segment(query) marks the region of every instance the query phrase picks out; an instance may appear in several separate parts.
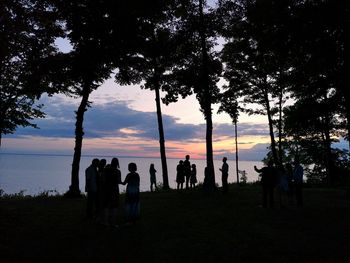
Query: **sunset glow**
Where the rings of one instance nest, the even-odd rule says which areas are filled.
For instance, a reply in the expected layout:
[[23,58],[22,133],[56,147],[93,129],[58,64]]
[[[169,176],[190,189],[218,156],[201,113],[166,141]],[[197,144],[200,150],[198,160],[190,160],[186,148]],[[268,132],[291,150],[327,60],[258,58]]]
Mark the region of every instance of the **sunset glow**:
[[[86,113],[84,124],[83,155],[116,156],[160,157],[159,150],[158,128],[155,110],[154,91],[144,90],[137,86],[119,86],[110,78],[100,88],[93,92],[90,99],[92,106]],[[74,147],[74,134],[75,112],[80,102],[79,98],[68,98],[62,95],[57,95],[53,97],[44,97],[40,102],[46,105],[44,109],[48,118],[36,121],[41,129],[21,128],[12,136],[5,136],[2,147],[2,152],[23,153],[72,154]],[[200,111],[198,102],[194,95],[167,106],[162,105],[166,150],[167,158],[182,158],[187,154],[196,159],[206,159],[205,130],[205,121]],[[267,144],[269,140],[267,129],[262,117],[256,117],[242,115],[240,119],[238,137],[239,149],[247,153],[248,159],[250,153],[255,154],[254,146],[260,144]],[[224,155],[234,156],[235,151],[233,123],[227,114],[217,114],[218,105],[213,105],[213,149],[214,158],[220,158]]]

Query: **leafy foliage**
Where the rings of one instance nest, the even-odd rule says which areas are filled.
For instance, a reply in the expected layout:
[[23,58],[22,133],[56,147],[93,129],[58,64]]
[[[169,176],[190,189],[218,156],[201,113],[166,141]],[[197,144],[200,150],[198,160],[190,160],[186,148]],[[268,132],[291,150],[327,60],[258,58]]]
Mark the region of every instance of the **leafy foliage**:
[[16,0],[9,1],[6,0],[1,2],[0,9],[1,14],[0,21],[0,95],[1,102],[0,109],[0,135],[5,134],[13,133],[18,126],[37,126],[31,122],[35,118],[41,118],[45,116],[41,109],[41,105],[36,105],[35,102],[44,92],[51,94],[57,91],[50,84],[50,79],[47,78],[48,73],[47,62],[58,52],[54,44],[54,40],[63,34],[61,27],[57,22],[56,10],[51,4],[46,1]]

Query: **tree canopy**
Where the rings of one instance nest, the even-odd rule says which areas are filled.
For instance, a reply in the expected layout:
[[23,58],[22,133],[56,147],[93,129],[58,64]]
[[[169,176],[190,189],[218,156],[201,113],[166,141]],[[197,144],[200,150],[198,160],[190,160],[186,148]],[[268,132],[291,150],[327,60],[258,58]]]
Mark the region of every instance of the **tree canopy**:
[[[333,148],[333,143],[341,138],[349,141],[350,119],[350,94],[347,90],[346,63],[348,56],[347,28],[350,20],[348,1],[315,0],[219,0],[216,6],[203,0],[172,0],[147,2],[139,0],[121,1],[103,0],[97,1],[81,0],[75,1],[53,0],[6,0],[1,2],[0,31],[0,63],[1,111],[0,134],[13,133],[17,126],[36,126],[32,122],[33,118],[45,116],[36,101],[44,92],[51,94],[58,92],[71,93],[82,97],[81,107],[77,112],[77,119],[80,123],[77,131],[82,140],[83,131],[82,126],[83,114],[89,105],[89,94],[114,72],[117,80],[120,84],[142,83],[144,87],[156,91],[158,119],[161,131],[160,90],[165,94],[164,103],[172,103],[193,94],[197,98],[206,123],[206,144],[207,164],[211,185],[215,185],[212,138],[213,134],[212,105],[220,103],[221,109],[228,112],[237,125],[238,110],[246,113],[266,115],[271,144],[271,156],[277,164],[283,165],[298,155],[310,156],[304,159],[306,164],[313,164],[323,172],[328,181],[332,181],[341,162],[346,163],[349,158],[348,152]],[[67,37],[74,48],[67,54],[60,53],[53,43],[59,37]],[[228,82],[226,86],[220,88],[218,84],[222,77]],[[165,148],[161,142],[162,154],[165,158]]]

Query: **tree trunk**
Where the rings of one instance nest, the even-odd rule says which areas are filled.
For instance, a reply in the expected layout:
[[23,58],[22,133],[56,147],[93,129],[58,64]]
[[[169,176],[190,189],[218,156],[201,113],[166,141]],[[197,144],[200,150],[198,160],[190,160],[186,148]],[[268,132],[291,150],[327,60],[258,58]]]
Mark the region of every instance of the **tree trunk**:
[[204,107],[203,109],[206,121],[206,151],[207,161],[206,159],[207,167],[207,171],[206,185],[204,186],[206,190],[211,191],[215,189],[215,175],[213,157],[212,134],[213,125],[212,120],[211,97],[209,89],[210,89],[209,84],[208,61],[207,46],[206,41],[204,16],[203,11],[204,5],[203,0],[199,0],[199,25],[200,27],[199,32],[201,48],[202,58],[202,77],[201,84],[204,90],[204,98],[202,98],[202,104]]
[[350,97],[347,93],[345,96],[345,100],[346,104],[345,106],[346,114],[347,126],[348,140],[348,144],[349,156],[350,154]]
[[90,88],[90,83],[84,83],[82,94],[82,99],[80,104],[76,113],[75,143],[73,160],[71,174],[71,184],[68,191],[66,195],[68,196],[75,197],[80,196],[81,192],[79,186],[79,173],[81,154],[83,138],[84,133],[83,128],[84,114],[87,109],[89,96],[91,91]]
[[[156,108],[158,125],[159,137],[160,151],[162,167],[163,189],[169,189],[168,171],[167,166],[167,161],[166,157],[165,144],[164,131],[162,117],[161,107],[160,92],[159,71],[158,62],[157,63],[157,58],[154,54],[152,60],[153,65],[154,73],[153,77],[155,94]],[[156,42],[156,37],[153,33],[153,41]],[[153,27],[154,29],[154,24]]]
[[283,158],[282,141],[282,113],[283,95],[283,89],[281,86],[280,90],[279,99],[279,114],[278,125],[278,129],[279,135],[278,133],[279,138],[278,145],[279,163],[282,164],[283,164]]
[[327,178],[328,183],[331,184],[333,183],[333,171],[334,171],[333,167],[332,154],[331,145],[330,126],[330,119],[329,112],[327,104],[327,97],[326,94],[324,98],[325,104],[324,111],[325,109],[324,116],[324,129],[325,141],[326,165],[328,169]]
[[208,110],[207,108],[206,121],[206,149],[207,161],[207,165],[210,169],[209,178],[208,177],[209,187],[211,189],[215,189],[215,175],[213,157],[212,135],[212,131],[213,127],[212,121],[211,105],[211,103]]
[[160,151],[162,166],[163,187],[165,189],[169,189],[168,173],[165,146],[164,131],[163,127],[162,116],[160,98],[159,84],[156,84],[155,87],[156,101],[157,115],[158,125],[159,135]]
[[237,182],[237,186],[239,183],[239,168],[238,164],[239,166],[238,160],[239,162],[238,157],[238,139],[237,124],[237,120],[234,121],[235,131],[235,142],[236,154],[235,152],[236,160],[236,170]]
[[[273,122],[271,114],[271,110],[269,101],[268,94],[266,86],[264,87],[263,86],[264,96],[268,120],[269,130],[271,141],[271,149],[275,165],[279,166],[279,161],[276,149],[276,145],[275,140],[273,128]],[[266,83],[264,84],[266,85]]]

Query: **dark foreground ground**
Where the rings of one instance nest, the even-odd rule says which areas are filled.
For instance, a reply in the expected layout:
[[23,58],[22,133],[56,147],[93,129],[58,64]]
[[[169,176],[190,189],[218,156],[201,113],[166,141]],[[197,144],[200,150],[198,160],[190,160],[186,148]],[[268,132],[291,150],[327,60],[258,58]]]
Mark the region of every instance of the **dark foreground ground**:
[[[220,192],[207,196],[202,191],[176,192],[142,193],[141,213],[143,217],[136,226],[115,229],[97,225],[85,219],[85,199],[67,199],[62,197],[10,198],[0,198],[0,262],[218,262],[350,262],[350,201],[346,196],[346,190],[313,188],[305,189],[305,207],[290,206],[286,209],[275,208],[265,209],[259,207],[260,195],[260,188],[256,186],[235,187],[231,186],[229,194],[224,197]],[[124,220],[121,209],[118,220],[122,224]]]

